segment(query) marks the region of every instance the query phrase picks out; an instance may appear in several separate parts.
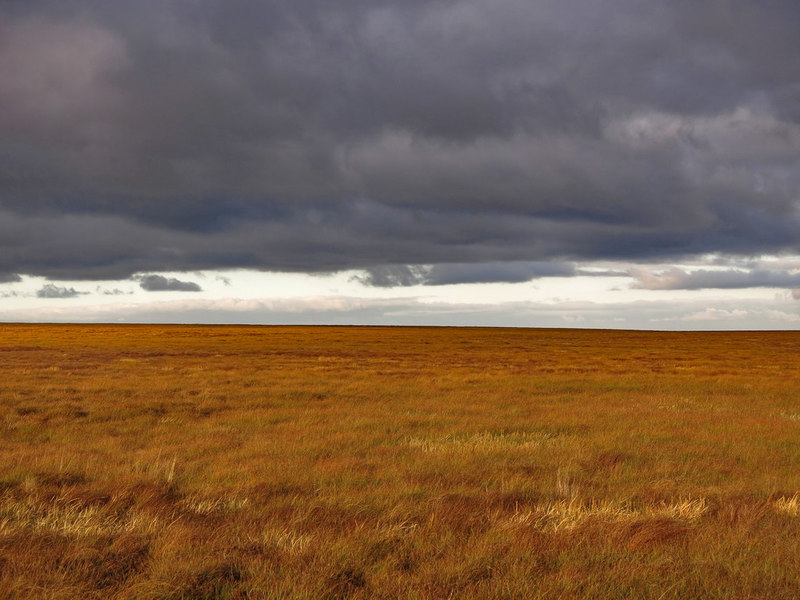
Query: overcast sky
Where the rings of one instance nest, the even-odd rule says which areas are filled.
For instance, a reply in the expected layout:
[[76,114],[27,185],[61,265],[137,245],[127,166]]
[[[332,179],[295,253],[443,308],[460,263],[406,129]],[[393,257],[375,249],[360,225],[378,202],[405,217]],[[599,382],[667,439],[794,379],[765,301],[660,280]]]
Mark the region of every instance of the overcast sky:
[[0,3],[0,320],[481,324],[657,328],[797,328],[800,317],[800,4],[795,0],[339,0],[129,0],[6,0]]

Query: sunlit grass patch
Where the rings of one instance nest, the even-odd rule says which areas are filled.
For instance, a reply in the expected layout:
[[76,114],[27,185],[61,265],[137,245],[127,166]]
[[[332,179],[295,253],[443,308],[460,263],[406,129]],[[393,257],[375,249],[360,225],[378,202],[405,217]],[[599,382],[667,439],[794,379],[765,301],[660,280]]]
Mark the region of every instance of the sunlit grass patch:
[[773,502],[773,506],[776,511],[794,517],[800,516],[800,494],[796,494],[790,497],[779,497]]
[[271,528],[264,531],[257,535],[253,535],[250,539],[269,547],[273,547],[283,552],[293,555],[302,555],[310,548],[314,540],[313,535],[306,534],[287,527],[283,528]]
[[177,471],[177,457],[163,458],[159,455],[151,459],[142,459],[135,461],[131,469],[135,472],[142,473],[155,480],[164,482],[170,484],[174,481]]
[[635,507],[631,503],[610,500],[586,501],[578,499],[562,500],[537,506],[521,511],[516,512],[504,522],[504,526],[512,528],[517,527],[531,527],[539,530],[553,532],[574,529],[590,521],[595,521],[611,523],[630,522],[645,519],[672,519],[688,522],[695,521],[708,511],[708,502],[704,499],[688,499],[654,505]]
[[797,422],[800,421],[800,412],[780,412],[779,417],[785,420]]
[[247,507],[249,503],[249,498],[236,496],[211,498],[199,496],[192,496],[181,499],[179,503],[180,507],[190,512],[201,515],[222,514],[241,510]]
[[404,441],[410,447],[426,453],[482,453],[499,452],[517,449],[523,450],[537,448],[558,436],[548,432],[500,432],[487,431],[463,435],[453,435],[436,438],[411,437]]
[[163,517],[136,510],[119,512],[114,509],[113,503],[106,505],[86,504],[78,500],[63,496],[47,500],[33,495],[17,499],[6,493],[0,499],[0,536],[16,533],[48,532],[71,537],[87,537],[125,533],[150,534],[160,530],[165,524]]

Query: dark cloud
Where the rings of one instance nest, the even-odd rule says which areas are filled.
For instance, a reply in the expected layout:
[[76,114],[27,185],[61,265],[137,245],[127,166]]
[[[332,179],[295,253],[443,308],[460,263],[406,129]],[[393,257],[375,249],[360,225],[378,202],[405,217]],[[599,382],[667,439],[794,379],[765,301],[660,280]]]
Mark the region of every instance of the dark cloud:
[[363,275],[356,276],[357,280],[367,285],[382,287],[392,287],[422,285],[446,285],[476,283],[514,283],[523,282],[542,277],[560,277],[576,275],[576,270],[574,264],[554,262],[530,263],[503,262],[501,263],[480,263],[440,264],[427,266],[415,265],[392,265],[368,268]]
[[203,290],[196,282],[185,281],[153,274],[140,277],[140,287],[147,291],[183,291],[198,292]]
[[421,285],[428,282],[428,278],[431,268],[426,266],[402,265],[388,265],[368,269],[364,274],[355,276],[354,279],[366,285],[378,287],[395,287]]
[[[442,278],[527,277],[518,264],[583,260],[668,258],[709,253],[750,254],[800,251],[797,158],[800,147],[800,8],[796,2],[581,0],[576,2],[509,0],[421,0],[252,2],[244,0],[101,2],[97,0],[31,0],[0,5],[0,272],[87,279],[122,278],[137,272],[235,267],[314,271],[369,267],[379,285],[383,265],[390,283],[409,264],[442,265]],[[453,264],[475,263],[473,274],[452,272]],[[483,265],[510,262],[481,276]]]
[[768,287],[791,288],[800,286],[800,273],[764,269],[742,270],[710,270],[702,269],[687,271],[676,267],[672,267],[664,271],[655,273],[644,269],[631,270],[631,274],[636,280],[632,287],[656,290],[670,290],[679,289],[690,290],[710,288],[729,289],[735,289],[761,287]]
[[0,272],[0,283],[12,283],[21,281],[21,277],[17,274],[13,273],[6,273]]
[[39,298],[73,298],[84,293],[78,291],[73,288],[62,287],[49,283],[43,285],[43,287],[36,291],[36,296]]

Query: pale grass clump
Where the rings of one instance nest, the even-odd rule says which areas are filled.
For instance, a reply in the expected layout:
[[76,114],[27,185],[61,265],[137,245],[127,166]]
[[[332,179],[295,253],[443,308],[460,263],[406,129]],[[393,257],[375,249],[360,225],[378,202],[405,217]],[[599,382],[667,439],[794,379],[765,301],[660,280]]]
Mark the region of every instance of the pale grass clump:
[[384,524],[378,523],[375,528],[376,532],[382,537],[387,539],[400,538],[412,535],[418,530],[418,524],[407,520],[397,522]]
[[657,405],[657,409],[672,412],[689,412],[697,408],[697,402],[687,398],[680,398],[668,403],[660,403]]
[[136,461],[133,465],[133,471],[144,474],[156,480],[169,484],[173,483],[176,475],[177,458],[163,459],[159,456],[152,460],[142,460]]
[[282,551],[290,555],[297,556],[306,553],[310,548],[313,540],[312,536],[295,530],[290,528],[270,528],[265,531],[253,541],[277,548]]
[[774,501],[773,506],[776,511],[794,517],[800,516],[800,494],[796,494],[789,498],[781,497]]
[[511,449],[530,449],[539,447],[556,436],[552,434],[533,432],[512,432],[508,433],[496,432],[481,432],[465,436],[449,436],[433,439],[413,437],[407,440],[407,445],[426,453],[442,453],[463,454],[486,453],[507,451]]
[[247,506],[249,502],[249,498],[232,496],[231,497],[209,498],[195,496],[191,496],[181,500],[179,505],[186,510],[193,513],[201,515],[208,515],[218,513],[227,513],[241,510]]
[[590,521],[596,521],[612,523],[629,522],[646,519],[668,518],[685,522],[691,522],[700,518],[709,509],[705,499],[685,499],[674,502],[636,508],[625,502],[606,500],[585,502],[575,498],[540,505],[525,511],[518,511],[505,521],[505,528],[531,527],[541,531],[553,532],[574,529]]
[[20,532],[48,532],[74,537],[84,537],[125,533],[150,534],[163,529],[162,520],[157,516],[136,511],[131,511],[123,515],[110,514],[104,507],[95,505],[87,506],[79,502],[62,497],[46,503],[33,495],[18,500],[5,494],[0,500],[0,534],[8,534]]
[[558,494],[563,497],[572,499],[573,500],[577,498],[580,492],[580,478],[572,469],[563,467],[558,469],[556,478],[555,489]]
[[795,413],[780,412],[779,415],[780,418],[790,421],[800,421],[800,413],[795,412]]
[[[293,526],[268,528],[255,536],[251,535],[248,538],[251,543],[256,543],[275,548],[288,555],[298,557],[315,551],[324,541],[325,535],[321,536],[312,532],[304,532]],[[390,542],[411,537],[418,531],[419,524],[408,520],[393,522],[380,522],[369,524],[363,521],[352,523],[348,529],[347,534],[342,536],[341,539],[359,540],[371,543]]]

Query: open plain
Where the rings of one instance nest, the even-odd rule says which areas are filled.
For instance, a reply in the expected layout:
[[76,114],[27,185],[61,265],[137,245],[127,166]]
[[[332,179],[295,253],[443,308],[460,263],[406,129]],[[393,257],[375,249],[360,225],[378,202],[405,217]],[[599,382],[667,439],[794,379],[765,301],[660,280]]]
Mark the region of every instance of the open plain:
[[800,336],[795,332],[670,333],[574,330],[445,328],[5,325],[0,326],[0,598],[8,599],[547,598],[796,598],[800,593]]

